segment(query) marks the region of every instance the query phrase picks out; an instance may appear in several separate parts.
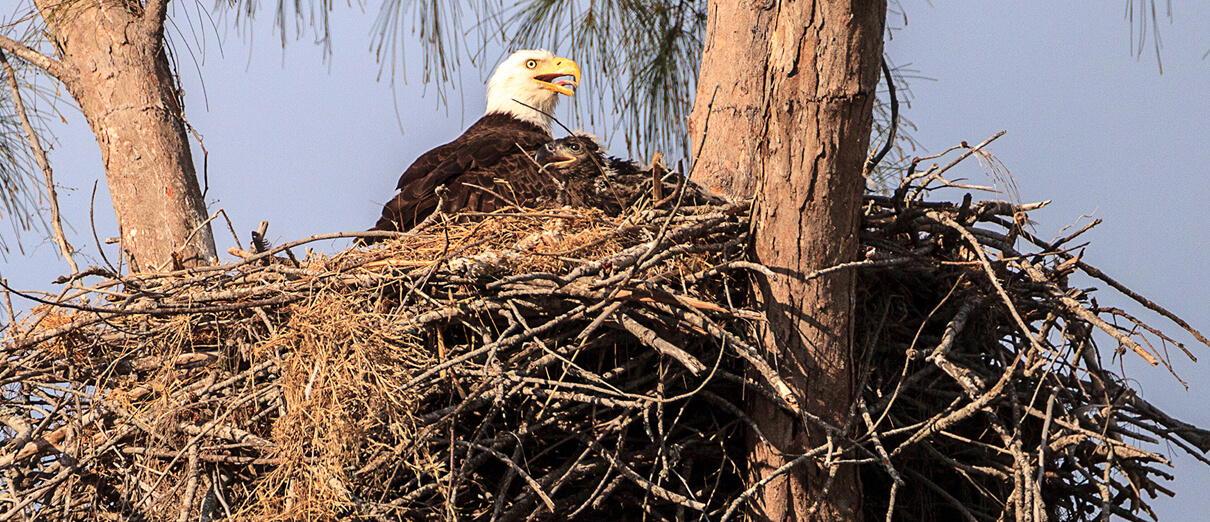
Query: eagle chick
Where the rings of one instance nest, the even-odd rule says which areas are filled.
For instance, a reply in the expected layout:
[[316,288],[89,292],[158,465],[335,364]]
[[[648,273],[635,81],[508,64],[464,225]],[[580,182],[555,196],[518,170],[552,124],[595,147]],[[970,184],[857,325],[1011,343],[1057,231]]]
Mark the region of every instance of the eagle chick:
[[[637,203],[641,199],[652,194],[654,176],[651,168],[643,168],[632,161],[606,155],[598,138],[590,134],[580,133],[546,143],[534,157],[542,169],[553,177],[563,181],[565,186],[559,202],[566,205],[602,209],[607,215],[616,216]],[[685,183],[685,194],[682,203],[689,205],[719,202],[723,200],[711,194],[703,187],[683,178],[679,173],[664,171],[660,181],[663,195],[669,196],[677,193],[679,183]]]

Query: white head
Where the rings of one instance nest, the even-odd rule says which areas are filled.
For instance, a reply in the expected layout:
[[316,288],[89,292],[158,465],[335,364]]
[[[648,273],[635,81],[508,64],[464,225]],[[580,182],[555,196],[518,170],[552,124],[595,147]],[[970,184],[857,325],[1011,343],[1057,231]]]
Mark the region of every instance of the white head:
[[572,97],[580,79],[580,69],[573,60],[557,57],[545,50],[521,50],[514,53],[498,66],[488,82],[487,107],[486,113],[505,113],[524,121],[532,122],[549,131],[551,120],[549,114],[555,109],[560,94]]

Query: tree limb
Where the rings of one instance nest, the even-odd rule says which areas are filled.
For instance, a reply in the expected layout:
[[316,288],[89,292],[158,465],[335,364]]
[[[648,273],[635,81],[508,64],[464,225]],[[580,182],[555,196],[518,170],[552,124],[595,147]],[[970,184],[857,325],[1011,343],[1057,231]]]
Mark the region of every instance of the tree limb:
[[151,49],[155,49],[162,44],[164,31],[164,25],[166,18],[166,8],[169,0],[147,0],[144,7],[144,13],[140,25],[140,31]]
[[60,81],[65,83],[66,71],[64,67],[60,62],[49,57],[23,44],[4,35],[0,34],[0,49],[7,51],[27,62],[39,68]]

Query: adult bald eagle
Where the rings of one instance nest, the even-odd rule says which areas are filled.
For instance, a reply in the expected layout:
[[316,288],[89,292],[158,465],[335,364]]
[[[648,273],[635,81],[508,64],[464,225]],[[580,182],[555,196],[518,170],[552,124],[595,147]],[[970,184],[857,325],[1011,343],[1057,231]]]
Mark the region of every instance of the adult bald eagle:
[[[653,189],[654,177],[651,168],[642,168],[633,161],[606,155],[598,138],[590,134],[579,133],[546,143],[535,155],[535,161],[541,165],[542,170],[565,182],[565,192],[561,197],[561,203],[573,206],[597,208],[612,216],[619,215],[647,195],[654,198]],[[660,181],[662,197],[676,194],[679,182],[687,184],[682,204],[694,205],[708,203],[719,203],[724,200],[711,194],[704,187],[684,179],[679,173],[664,171]]]
[[580,79],[580,69],[574,61],[556,56],[546,50],[522,50],[514,53],[499,65],[488,82],[486,114],[455,140],[424,153],[403,173],[397,184],[398,194],[384,206],[382,216],[371,230],[407,231],[438,209],[437,186],[447,187],[441,212],[474,211],[490,211],[515,204],[533,206],[555,201],[561,185],[547,173],[540,172],[529,155],[551,139],[549,115],[557,105],[559,95],[573,96]]

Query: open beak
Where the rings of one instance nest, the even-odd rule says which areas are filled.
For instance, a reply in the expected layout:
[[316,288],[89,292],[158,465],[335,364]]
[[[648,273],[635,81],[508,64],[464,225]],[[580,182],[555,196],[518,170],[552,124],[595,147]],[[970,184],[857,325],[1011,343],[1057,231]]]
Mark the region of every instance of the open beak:
[[[553,61],[541,64],[532,78],[544,89],[568,96],[574,96],[574,89],[577,88],[580,80],[581,72],[577,64],[572,60],[566,58],[556,57]],[[568,75],[572,79],[566,79]]]
[[543,170],[551,166],[562,166],[574,162],[576,158],[555,153],[545,148],[537,150],[534,160],[540,165]]

